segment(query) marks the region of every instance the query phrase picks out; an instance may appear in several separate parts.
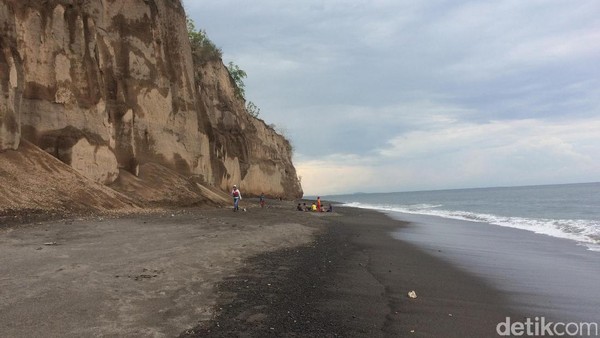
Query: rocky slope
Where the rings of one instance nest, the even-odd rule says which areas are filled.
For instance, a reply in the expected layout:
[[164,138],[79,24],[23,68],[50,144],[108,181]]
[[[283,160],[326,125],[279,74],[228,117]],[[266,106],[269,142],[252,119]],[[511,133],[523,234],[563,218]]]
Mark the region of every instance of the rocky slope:
[[[244,110],[244,102],[235,96],[233,81],[221,61],[194,65],[187,33],[184,10],[179,0],[0,0],[0,152],[23,151],[19,145],[23,138],[71,167],[92,182],[108,186],[141,203],[148,201],[189,202],[189,194],[170,194],[175,188],[163,187],[154,192],[165,195],[143,198],[150,194],[136,193],[131,184],[134,178],[142,186],[150,187],[153,181],[144,182],[145,178],[166,175],[172,179],[189,181],[198,199],[218,200],[215,188],[225,193],[233,183],[241,185],[243,193],[254,195],[262,193],[289,198],[299,197],[303,194],[291,160],[291,144],[262,121],[252,117]],[[0,171],[6,164],[4,158],[0,164]],[[194,77],[198,73],[202,74],[200,81]],[[18,191],[20,187],[14,186],[11,191]]]
[[88,215],[110,213],[114,211],[136,212],[141,211],[140,206],[130,198],[108,187],[93,182],[69,166],[26,141],[22,141],[18,151],[6,151],[0,153],[0,217],[0,225],[11,220],[28,221],[39,218],[60,217],[66,214],[83,214]]

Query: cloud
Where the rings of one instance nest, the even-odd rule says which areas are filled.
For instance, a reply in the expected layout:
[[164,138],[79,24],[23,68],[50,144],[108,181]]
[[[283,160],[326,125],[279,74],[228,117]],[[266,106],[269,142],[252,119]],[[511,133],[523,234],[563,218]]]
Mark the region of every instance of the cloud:
[[[595,145],[598,139],[597,132],[600,128],[600,119],[596,119],[576,121],[561,121],[551,122],[529,119],[527,120],[503,121],[494,121],[485,124],[457,123],[436,129],[413,131],[397,136],[389,141],[389,147],[379,150],[380,155],[390,158],[398,157],[407,158],[430,156],[431,152],[444,153],[464,152],[473,149],[484,149],[492,153],[499,153],[505,155],[513,155],[519,153],[546,151],[561,157],[570,156],[572,160],[592,159],[586,146]],[[574,148],[582,148],[582,153],[575,152]]]
[[346,105],[316,106],[308,106],[301,109],[290,110],[290,113],[285,115],[286,119],[281,122],[294,128],[287,128],[294,142],[302,140],[301,144],[295,143],[296,148],[300,150],[304,155],[317,156],[335,153],[345,153],[366,154],[387,143],[389,139],[400,132],[413,130],[417,128],[422,129],[440,126],[455,122],[467,115],[472,114],[472,111],[451,105],[443,105],[424,99],[381,107]]
[[340,191],[356,192],[376,180],[375,173],[373,169],[365,159],[359,156],[344,154],[334,154],[325,159],[296,159],[296,168],[306,195],[314,196],[331,194]]
[[595,154],[600,153],[597,132],[600,128],[600,118],[574,121],[560,121],[552,123],[536,120],[496,121],[484,124],[456,123],[431,129],[410,131],[392,138],[387,146],[367,156],[349,155],[313,160],[297,159],[299,174],[305,177],[320,173],[308,180],[303,180],[303,186],[308,194],[318,191],[348,193],[359,191],[399,191],[465,187],[478,187],[523,184],[541,184],[557,182],[582,182],[592,180],[600,169],[600,161]]
[[597,20],[591,19],[592,12],[600,10],[600,4],[592,2],[541,1],[495,1],[493,2],[470,2],[455,7],[429,27],[427,36],[439,35],[438,41],[445,41],[439,49],[455,51],[453,59],[443,65],[446,75],[458,75],[469,81],[482,81],[516,74],[546,67],[553,67],[560,63],[569,63],[584,60],[597,55],[600,48],[597,43],[600,25]]

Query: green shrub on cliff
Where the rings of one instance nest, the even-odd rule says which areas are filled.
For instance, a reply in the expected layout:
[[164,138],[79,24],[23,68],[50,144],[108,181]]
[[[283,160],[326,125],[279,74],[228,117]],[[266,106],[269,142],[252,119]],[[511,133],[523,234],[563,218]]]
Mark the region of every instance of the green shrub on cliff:
[[258,117],[260,112],[260,108],[255,104],[251,101],[248,101],[246,104],[246,111],[252,116],[256,118]]
[[194,61],[197,65],[201,65],[207,62],[221,60],[222,55],[222,51],[209,39],[204,30],[196,30],[194,22],[188,16],[187,21],[188,36],[190,40]]
[[[222,61],[222,51],[209,39],[204,30],[197,30],[192,19],[186,16],[188,35],[190,42],[192,51],[193,61],[196,66],[200,66],[211,61]],[[243,79],[247,77],[247,73],[231,61],[226,67],[234,83],[235,93],[240,99],[245,100],[245,86]],[[260,112],[260,108],[250,101],[248,101],[245,108],[248,114],[257,118]],[[198,85],[200,83],[202,75],[198,67],[195,71],[195,78]]]
[[237,65],[230,61],[227,68],[231,76],[235,83],[236,91],[236,95],[240,98],[245,99],[245,85],[243,79],[247,77],[246,72]]
[[[247,73],[243,70],[237,65],[230,61],[227,68],[235,84],[235,91],[237,96],[245,101],[245,85],[243,79],[247,77]],[[260,108],[255,104],[251,101],[246,102],[246,109],[247,113],[256,118],[258,117],[260,112]]]

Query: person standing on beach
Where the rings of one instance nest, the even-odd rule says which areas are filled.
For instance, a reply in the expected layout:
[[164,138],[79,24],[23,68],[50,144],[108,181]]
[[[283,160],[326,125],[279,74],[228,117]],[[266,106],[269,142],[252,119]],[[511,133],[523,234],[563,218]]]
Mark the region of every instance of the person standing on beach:
[[234,186],[233,184],[233,189],[231,193],[233,200],[234,205],[233,207],[233,211],[238,211],[239,209],[239,202],[242,198],[241,193],[235,184]]
[[259,201],[261,208],[264,208],[265,204],[265,198],[264,193],[261,193],[260,198],[259,196]]
[[317,203],[316,201],[317,205],[316,206],[318,211],[320,212],[322,211],[322,207],[320,197],[317,197]]

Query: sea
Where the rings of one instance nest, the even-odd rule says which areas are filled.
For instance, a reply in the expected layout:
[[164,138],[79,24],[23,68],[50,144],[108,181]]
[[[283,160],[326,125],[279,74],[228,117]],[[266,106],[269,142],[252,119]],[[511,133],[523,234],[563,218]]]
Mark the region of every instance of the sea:
[[378,210],[396,219],[409,222],[389,234],[398,240],[406,242],[479,278],[504,294],[513,308],[529,318],[550,318],[561,322],[582,321],[596,323],[600,328],[600,183],[487,188],[410,192],[356,194],[321,197],[326,200],[339,202],[339,205]]
[[325,199],[337,201],[346,206],[407,214],[425,215],[483,223],[526,230],[538,234],[571,240],[585,246],[590,250],[600,251],[600,182],[594,183],[484,188],[427,191],[382,193],[359,193],[347,195],[326,196]]

